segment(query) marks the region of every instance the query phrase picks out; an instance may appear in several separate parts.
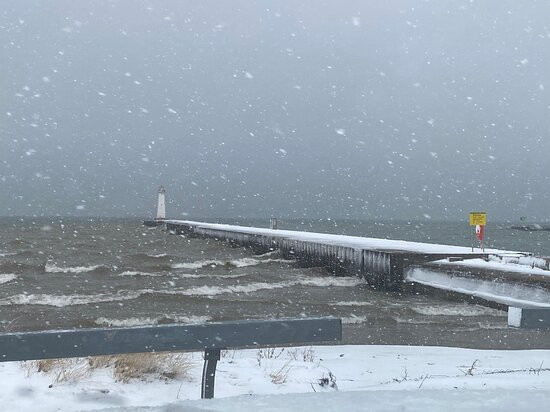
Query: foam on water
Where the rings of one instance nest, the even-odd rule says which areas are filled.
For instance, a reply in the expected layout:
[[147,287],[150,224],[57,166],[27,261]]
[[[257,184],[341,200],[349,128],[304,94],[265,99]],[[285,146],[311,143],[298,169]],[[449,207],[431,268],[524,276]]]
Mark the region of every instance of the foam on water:
[[260,264],[279,263],[292,263],[292,260],[278,259],[257,259],[249,257],[238,259],[225,261],[215,260],[201,260],[192,262],[188,262],[172,264],[171,267],[175,269],[200,269],[205,267],[222,266],[231,266],[239,268],[260,265]]
[[4,257],[17,255],[17,253],[13,252],[0,252],[0,258]]
[[103,326],[126,327],[149,325],[157,325],[161,321],[165,322],[189,324],[204,323],[210,320],[212,318],[205,316],[192,316],[170,315],[162,315],[164,316],[151,318],[152,317],[135,317],[124,319],[114,319],[102,317],[95,319],[95,324]]
[[353,287],[366,283],[358,277],[353,277],[304,277],[298,280],[297,283],[298,285],[307,286],[328,287],[332,286],[339,287]]
[[284,288],[292,286],[296,284],[296,282],[288,282],[274,283],[259,282],[241,285],[217,286],[203,286],[191,288],[184,290],[179,290],[159,291],[158,293],[172,294],[192,296],[213,296],[232,293],[251,293],[263,290],[268,290]]
[[11,281],[15,279],[17,276],[16,274],[8,273],[4,274],[0,274],[0,284],[6,283]]
[[372,306],[372,303],[370,302],[356,301],[344,301],[340,302],[337,302],[332,305],[339,306]]
[[454,305],[439,306],[424,306],[410,307],[415,312],[423,315],[436,316],[461,316],[465,317],[472,316],[479,316],[488,315],[497,316],[502,314],[502,312],[498,310],[487,307],[476,305],[470,305],[466,304],[462,305]]
[[303,277],[296,280],[276,283],[260,282],[222,286],[203,286],[188,288],[159,289],[155,290],[149,289],[133,290],[129,291],[125,290],[114,294],[92,294],[88,295],[80,294],[65,295],[43,294],[28,294],[24,293],[10,296],[0,300],[0,306],[13,305],[43,305],[61,307],[106,302],[111,302],[136,299],[145,294],[196,296],[205,296],[210,297],[223,294],[240,293],[252,293],[263,290],[269,290],[285,288],[296,286],[332,287],[353,287],[362,283],[358,278],[352,277]]
[[268,257],[279,254],[281,252],[277,249],[276,249],[269,252],[263,253],[265,254],[256,255],[256,257],[260,258],[264,257]]
[[84,273],[93,271],[99,268],[106,268],[106,266],[102,265],[81,266],[69,267],[59,267],[54,264],[46,263],[45,268],[45,272],[50,273]]
[[203,278],[219,278],[224,279],[239,278],[248,276],[250,275],[246,273],[234,274],[192,274],[182,273],[178,273],[174,275],[180,278],[190,278],[194,279]]
[[125,271],[117,275],[120,276],[138,276],[159,277],[171,275],[175,277],[193,279],[216,278],[235,278],[248,276],[248,274],[228,274],[224,275],[216,274],[200,274],[178,273],[155,273],[136,271],[131,270],[129,271]]
[[120,272],[119,276],[144,276],[155,277],[162,276],[165,274],[159,273],[154,273],[138,271],[125,271],[121,273]]
[[203,286],[185,289],[162,291],[158,291],[158,293],[187,295],[190,296],[213,296],[231,293],[251,293],[264,290],[278,289],[299,286],[330,287],[330,286],[341,287],[353,287],[364,282],[359,279],[354,277],[337,278],[333,277],[304,277],[296,280],[276,283],[258,282],[245,284],[222,286]]
[[148,289],[147,290],[129,291],[120,292],[116,294],[99,294],[85,295],[81,294],[63,295],[41,294],[20,294],[11,296],[0,300],[0,306],[19,305],[41,305],[59,307],[63,307],[75,305],[82,305],[94,303],[121,301],[135,299],[147,293],[152,293],[152,290]]
[[342,324],[358,324],[367,322],[367,317],[365,316],[358,316],[352,315],[348,317],[343,317],[341,318]]
[[171,267],[175,269],[198,269],[209,266],[214,266],[221,265],[224,263],[218,260],[200,260],[193,262],[172,264]]

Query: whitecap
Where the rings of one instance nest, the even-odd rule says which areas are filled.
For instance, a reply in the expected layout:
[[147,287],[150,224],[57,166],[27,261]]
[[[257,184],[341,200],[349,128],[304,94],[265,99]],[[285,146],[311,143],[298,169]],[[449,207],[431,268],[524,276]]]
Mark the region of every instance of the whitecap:
[[147,293],[153,293],[153,290],[148,290],[127,291],[114,294],[101,294],[85,295],[81,294],[65,295],[37,294],[21,294],[10,296],[0,300],[0,306],[15,305],[41,305],[59,307],[63,307],[75,305],[82,305],[94,303],[121,301],[135,299]]
[[199,269],[208,266],[214,266],[223,264],[224,263],[218,260],[201,260],[199,261],[183,263],[172,264],[171,267],[175,269]]
[[159,254],[147,254],[147,256],[154,258],[160,258],[168,256],[166,253],[161,253]]
[[372,303],[368,302],[358,301],[340,301],[342,302],[337,302],[332,305],[339,306],[372,306]]
[[145,276],[154,277],[163,276],[163,274],[161,273],[155,273],[136,271],[125,271],[121,273],[120,272],[119,276]]
[[188,262],[172,264],[171,267],[175,269],[198,269],[210,266],[223,266],[221,265],[233,266],[239,268],[271,263],[290,263],[295,262],[291,260],[279,259],[264,259],[260,260],[254,258],[246,257],[244,258],[226,261],[214,260],[201,260],[193,262]]
[[343,324],[356,324],[365,323],[367,320],[366,316],[358,316],[352,315],[348,317],[341,317],[341,320]]
[[105,266],[101,265],[82,266],[68,267],[59,267],[54,264],[46,263],[45,268],[45,272],[50,273],[84,273],[92,271]]
[[17,276],[16,274],[8,273],[6,274],[0,274],[0,284],[6,283],[11,281],[15,279]]
[[418,314],[432,316],[461,316],[465,317],[489,315],[496,316],[502,315],[502,312],[496,309],[477,305],[471,305],[466,304],[462,305],[429,306],[423,306],[411,307],[412,310]]
[[279,250],[277,249],[270,251],[263,254],[257,255],[255,256],[259,258],[264,257],[269,257],[279,253]]
[[4,257],[17,255],[17,253],[15,252],[0,252],[0,258],[3,258]]
[[305,278],[298,279],[298,284],[304,286],[330,287],[332,286],[341,287],[352,287],[357,286],[364,283],[359,277],[309,277]]
[[262,290],[268,290],[284,288],[292,286],[296,284],[296,282],[270,283],[260,282],[254,283],[241,285],[217,286],[203,286],[191,288],[183,290],[159,291],[159,293],[174,294],[193,296],[212,296],[231,293],[250,293]]
[[232,274],[195,274],[181,273],[177,273],[174,275],[180,278],[189,278],[193,279],[200,278],[224,278],[228,279],[235,278],[239,278],[248,276],[250,275],[246,273]]
[[175,323],[191,324],[204,323],[210,320],[212,318],[205,316],[192,316],[170,315],[163,315],[165,316],[150,318],[152,317],[135,317],[123,319],[117,319],[101,317],[96,319],[94,322],[98,325],[104,326],[127,327],[149,325],[157,325],[162,320],[173,319]]
[[252,258],[240,258],[242,259],[232,260],[228,263],[236,267],[241,267],[254,266],[259,264],[263,262],[259,260]]

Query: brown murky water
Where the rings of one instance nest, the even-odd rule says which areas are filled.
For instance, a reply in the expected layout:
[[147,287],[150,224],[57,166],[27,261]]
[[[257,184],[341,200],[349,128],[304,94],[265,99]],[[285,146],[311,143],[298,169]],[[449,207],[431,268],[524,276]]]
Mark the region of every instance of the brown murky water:
[[[170,235],[158,229],[145,228],[136,220],[28,220],[2,219],[0,223],[0,330],[11,331],[152,324],[160,323],[331,315],[344,319],[344,343],[381,343],[411,345],[437,345],[485,348],[550,348],[550,332],[512,330],[506,326],[506,313],[498,310],[421,294],[376,291],[354,277],[336,277],[321,268],[303,268],[292,261],[282,260],[276,251],[259,256],[244,248],[234,248],[216,241]],[[305,230],[399,238],[410,240],[468,244],[468,233],[439,223],[432,224],[355,222],[297,222],[285,222],[288,228]],[[536,235],[525,243],[502,228],[501,244],[494,242],[492,246],[525,250],[525,245],[541,251],[547,248],[549,233]],[[261,223],[251,221],[240,224],[257,225]]]

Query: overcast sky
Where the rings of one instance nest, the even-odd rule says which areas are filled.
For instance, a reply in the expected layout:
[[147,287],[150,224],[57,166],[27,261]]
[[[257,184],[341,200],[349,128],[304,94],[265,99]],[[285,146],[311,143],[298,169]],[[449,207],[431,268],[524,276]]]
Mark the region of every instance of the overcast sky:
[[169,217],[260,217],[464,219],[470,210],[487,210],[490,219],[550,218],[550,4],[545,1],[444,1],[322,1],[318,0],[286,1],[3,1],[0,21],[0,215],[153,216],[158,185],[166,186]]

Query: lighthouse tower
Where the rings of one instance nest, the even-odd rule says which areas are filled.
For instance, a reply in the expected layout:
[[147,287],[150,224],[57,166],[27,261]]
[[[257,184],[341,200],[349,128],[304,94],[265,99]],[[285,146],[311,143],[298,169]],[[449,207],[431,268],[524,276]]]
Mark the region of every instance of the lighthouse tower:
[[160,186],[159,190],[158,191],[158,195],[157,212],[155,220],[165,220],[166,216],[165,203],[165,190],[163,186]]

